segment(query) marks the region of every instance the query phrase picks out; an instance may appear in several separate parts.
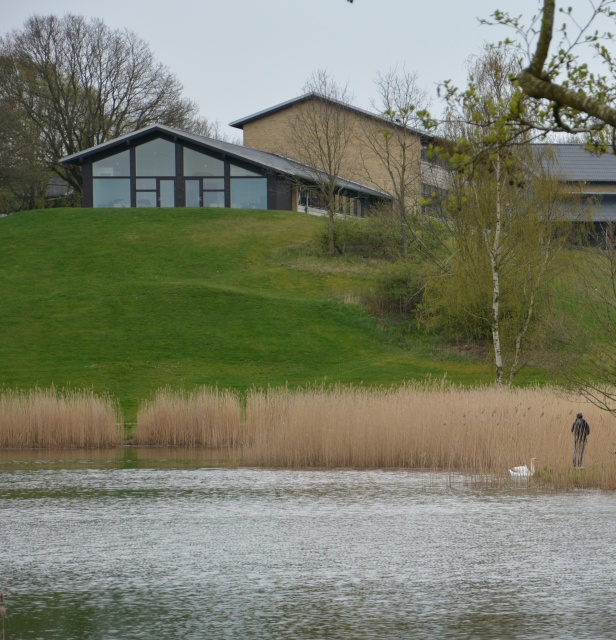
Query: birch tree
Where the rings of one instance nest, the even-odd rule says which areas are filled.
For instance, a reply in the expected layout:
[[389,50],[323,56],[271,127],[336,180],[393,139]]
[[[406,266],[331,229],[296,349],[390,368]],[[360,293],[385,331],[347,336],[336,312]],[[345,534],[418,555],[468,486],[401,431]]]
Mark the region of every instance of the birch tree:
[[450,157],[453,176],[452,191],[446,202],[452,249],[448,270],[434,282],[425,298],[439,300],[438,311],[464,327],[465,332],[475,338],[487,338],[491,342],[496,383],[511,385],[522,364],[528,335],[541,307],[546,305],[549,280],[557,268],[559,254],[570,232],[573,213],[572,194],[563,192],[560,182],[553,174],[553,161],[528,144],[511,144],[510,140],[518,138],[507,116],[512,89],[509,78],[517,62],[506,49],[489,47],[472,67],[470,85],[450,112],[455,139]]

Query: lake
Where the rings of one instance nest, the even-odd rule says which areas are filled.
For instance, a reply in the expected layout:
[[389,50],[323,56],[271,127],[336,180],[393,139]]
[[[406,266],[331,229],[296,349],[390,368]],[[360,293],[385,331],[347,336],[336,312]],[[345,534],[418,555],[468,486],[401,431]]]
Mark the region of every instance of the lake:
[[503,638],[614,638],[616,625],[616,494],[593,491],[545,492],[526,482],[495,487],[461,475],[394,471],[331,470],[297,471],[227,467],[205,454],[140,450],[0,455],[0,590],[7,592],[6,640],[202,638],[274,639]]

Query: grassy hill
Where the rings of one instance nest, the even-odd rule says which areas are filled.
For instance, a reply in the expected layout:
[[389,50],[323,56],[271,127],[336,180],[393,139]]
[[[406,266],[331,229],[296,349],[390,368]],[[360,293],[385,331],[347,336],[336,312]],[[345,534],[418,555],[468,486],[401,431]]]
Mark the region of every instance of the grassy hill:
[[450,355],[419,333],[404,344],[378,328],[376,321],[351,302],[370,283],[370,268],[350,259],[312,256],[305,248],[324,223],[321,219],[285,212],[173,209],[106,210],[60,209],[20,213],[0,220],[0,328],[0,382],[6,387],[60,386],[91,387],[97,392],[109,391],[120,400],[130,421],[139,402],[161,386],[189,389],[202,384],[238,389],[333,382],[390,385],[432,374],[465,383],[491,380],[491,368],[485,363]]

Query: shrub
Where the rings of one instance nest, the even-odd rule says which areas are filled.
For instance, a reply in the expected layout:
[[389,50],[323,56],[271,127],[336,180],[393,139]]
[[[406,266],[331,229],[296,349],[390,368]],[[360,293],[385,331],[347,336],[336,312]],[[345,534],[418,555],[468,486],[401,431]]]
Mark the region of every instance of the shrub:
[[418,266],[411,263],[399,263],[384,266],[381,273],[377,278],[374,288],[368,296],[366,301],[371,312],[381,315],[415,315],[422,301],[425,284],[425,280]]

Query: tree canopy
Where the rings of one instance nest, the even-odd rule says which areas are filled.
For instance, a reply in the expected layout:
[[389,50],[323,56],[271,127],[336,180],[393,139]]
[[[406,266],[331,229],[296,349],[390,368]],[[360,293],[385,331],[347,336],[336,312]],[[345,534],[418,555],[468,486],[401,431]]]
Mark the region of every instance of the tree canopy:
[[0,37],[0,107],[11,112],[20,128],[30,130],[39,144],[39,159],[49,170],[68,182],[77,193],[81,192],[81,175],[78,167],[65,167],[58,164],[60,158],[156,122],[182,128],[203,130],[204,122],[199,119],[196,104],[182,97],[182,86],[174,74],[156,59],[148,44],[131,31],[111,29],[100,20],[69,14],[62,17],[34,15],[26,21],[23,28]]

